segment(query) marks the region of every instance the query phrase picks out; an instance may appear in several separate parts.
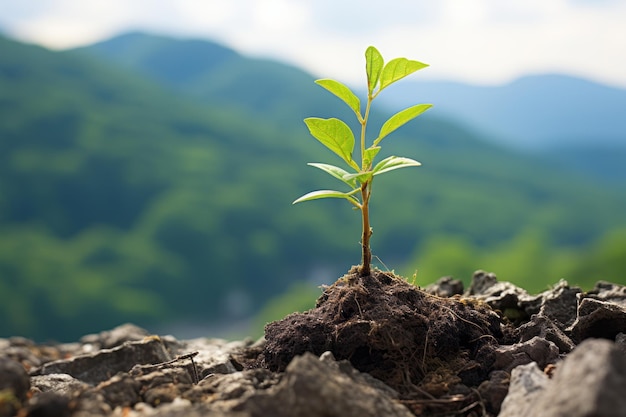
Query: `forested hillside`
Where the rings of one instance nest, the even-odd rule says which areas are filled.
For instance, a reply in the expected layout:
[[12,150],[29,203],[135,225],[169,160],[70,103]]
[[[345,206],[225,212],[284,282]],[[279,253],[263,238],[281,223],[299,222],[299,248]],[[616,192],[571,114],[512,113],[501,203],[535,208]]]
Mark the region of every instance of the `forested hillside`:
[[[0,323],[0,337],[15,334],[41,339],[67,340],[129,320],[150,327],[173,321],[204,322],[245,317],[296,282],[321,278],[329,283],[359,260],[359,217],[340,201],[291,206],[292,200],[308,190],[336,185],[305,163],[332,159],[306,131],[301,119],[306,116],[348,115],[339,102],[314,84],[310,75],[279,63],[247,58],[214,44],[133,34],[85,49],[57,52],[0,38],[0,313],[7,319]],[[623,214],[626,197],[609,186],[580,176],[547,161],[492,145],[451,122],[431,117],[407,125],[388,141],[389,151],[421,160],[423,167],[396,173],[376,183],[373,201],[373,252],[391,268],[403,267],[418,253],[432,251],[434,239],[460,236],[474,248],[491,248],[506,245],[528,230],[540,230],[545,251],[588,246],[615,228],[626,226]]]

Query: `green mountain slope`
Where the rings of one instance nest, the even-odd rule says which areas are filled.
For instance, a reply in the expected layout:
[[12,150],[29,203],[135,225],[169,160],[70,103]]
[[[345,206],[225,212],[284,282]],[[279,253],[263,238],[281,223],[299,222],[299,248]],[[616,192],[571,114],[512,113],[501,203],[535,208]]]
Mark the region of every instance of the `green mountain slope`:
[[221,107],[242,108],[252,111],[258,116],[271,118],[272,122],[288,126],[301,125],[301,120],[314,112],[325,111],[320,117],[329,117],[338,111],[347,116],[349,112],[340,107],[332,97],[319,93],[318,87],[311,83],[311,76],[302,70],[275,61],[245,57],[216,43],[192,39],[176,39],[155,35],[132,32],[86,47],[77,49],[76,52],[98,57],[139,73],[191,97],[206,103],[219,103]]
[[[359,260],[359,217],[341,202],[332,201],[291,206],[292,200],[308,190],[337,186],[304,162],[332,159],[307,133],[300,116],[326,116],[342,106],[300,71],[238,56],[241,68],[230,71],[233,81],[220,84],[221,93],[193,95],[194,87],[214,78],[220,62],[238,55],[222,49],[192,42],[199,65],[186,64],[186,43],[136,36],[120,39],[107,57],[82,51],[54,52],[0,38],[0,313],[9,319],[0,323],[0,337],[17,334],[38,338],[69,339],[128,320],[150,327],[178,320],[202,322],[246,316],[295,281],[315,279],[322,270],[328,283]],[[546,248],[583,244],[626,222],[621,213],[626,197],[536,159],[489,145],[456,125],[430,117],[402,128],[395,137],[387,139],[391,151],[421,160],[425,167],[391,175],[378,181],[372,203],[373,250],[390,268],[403,263],[433,237],[441,234],[465,236],[477,245],[488,246],[505,242],[532,226],[546,232]],[[172,62],[174,57],[194,83],[181,85],[175,69],[170,70],[171,80],[142,72],[152,62]],[[128,59],[131,55],[145,64],[140,68]],[[161,49],[160,42],[175,43]]]
[[[313,84],[310,75],[279,63],[244,57],[213,43],[196,40],[178,40],[139,33],[130,33],[84,48],[81,51],[152,77],[174,90],[197,97],[208,103],[227,103],[265,117],[285,128],[293,126],[302,128],[302,118],[313,115],[323,117],[339,114],[344,120],[353,120],[348,110],[334,98]],[[490,145],[469,132],[451,123],[429,117],[438,112],[437,105],[422,120],[405,128],[401,137],[397,138],[395,152],[415,156],[432,168],[444,170],[447,176],[455,172],[468,181],[467,172],[486,171],[486,175],[478,178],[479,186],[496,180],[505,190],[510,185],[511,201],[534,201],[537,211],[553,211],[553,206],[569,200],[571,205],[580,208],[577,212],[596,213],[595,202],[590,201],[599,185],[561,164],[559,170],[552,166],[555,159],[536,157]],[[592,215],[573,228],[573,223],[555,230],[557,242],[581,243],[593,235],[598,226]],[[519,231],[518,227],[495,218],[491,229],[500,231],[500,237],[512,237]],[[449,228],[460,233],[470,233],[480,241],[487,241],[470,221],[461,226]],[[176,62],[188,72],[194,73],[194,77],[183,77],[169,64],[158,64]],[[442,219],[428,232],[441,232],[452,219]],[[582,195],[575,192],[572,181],[586,183],[587,192]],[[601,189],[600,194],[606,193],[608,199],[615,202],[620,200],[615,190]],[[465,203],[469,210],[481,204],[469,194]],[[421,174],[401,173],[414,181],[420,181]],[[537,223],[551,232],[550,220]],[[212,61],[197,58],[204,53],[215,57]],[[153,45],[140,54],[136,53],[145,44]],[[528,218],[539,216],[536,212],[518,216]],[[384,120],[379,113],[373,117],[380,123]],[[436,193],[449,194],[444,190],[437,189]],[[271,102],[273,106],[264,106],[263,101]],[[287,71],[293,77],[285,77]]]
[[[148,81],[74,54],[56,53],[2,39],[0,138],[0,224],[2,244],[0,267],[0,296],[12,300],[2,304],[8,318],[22,311],[14,321],[5,322],[0,333],[67,338],[123,320],[135,319],[154,323],[168,318],[170,312],[212,319],[229,307],[223,301],[238,288],[259,296],[252,306],[279,290],[287,274],[278,264],[272,273],[270,266],[281,253],[288,253],[299,230],[307,230],[309,211],[278,213],[275,206],[286,206],[299,191],[294,183],[278,185],[300,151],[305,136],[284,147],[280,155],[270,154],[268,147],[275,148],[281,132],[243,115],[187,102]],[[285,226],[282,240],[274,237],[277,222]],[[65,325],[50,326],[41,316]],[[36,296],[47,300],[39,304],[31,302]],[[303,257],[303,250],[292,255],[294,260]],[[55,293],[64,293],[60,298],[49,297]],[[91,324],[90,317],[101,321]]]

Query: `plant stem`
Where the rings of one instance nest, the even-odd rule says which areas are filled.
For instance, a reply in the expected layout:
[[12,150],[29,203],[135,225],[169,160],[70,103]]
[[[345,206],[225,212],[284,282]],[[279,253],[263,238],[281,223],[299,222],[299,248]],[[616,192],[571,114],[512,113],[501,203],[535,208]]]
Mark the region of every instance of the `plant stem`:
[[363,277],[371,274],[371,260],[372,258],[370,244],[370,238],[372,234],[372,231],[369,220],[369,201],[371,190],[371,180],[361,184],[362,206],[361,205],[362,216],[362,223],[363,227],[362,234],[362,264],[358,274]]
[[[361,185],[361,192],[362,232],[362,237],[361,241],[362,247],[362,263],[359,272],[360,277],[370,275],[371,271],[371,260],[372,258],[370,244],[370,238],[372,234],[372,230],[370,225],[369,212],[369,202],[371,191],[372,178]],[[371,168],[371,161],[369,166],[365,166],[366,130],[373,96],[369,93],[364,116],[361,123],[361,149],[362,171],[369,171]]]

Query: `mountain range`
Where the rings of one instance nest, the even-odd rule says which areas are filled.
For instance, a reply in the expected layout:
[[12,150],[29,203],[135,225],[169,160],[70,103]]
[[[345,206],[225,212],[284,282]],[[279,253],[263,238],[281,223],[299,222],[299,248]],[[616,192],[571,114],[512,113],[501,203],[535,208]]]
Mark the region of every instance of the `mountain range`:
[[480,133],[483,138],[498,144],[545,156],[555,164],[609,182],[618,187],[626,186],[626,118],[621,116],[622,109],[626,108],[626,89],[607,86],[590,81],[565,75],[545,74],[524,77],[502,86],[476,86],[452,82],[422,81],[411,81],[390,90],[381,100],[391,107],[406,106],[417,98],[438,104],[432,113],[445,118],[450,118],[464,126]]
[[[309,116],[355,118],[342,102],[315,85],[309,73],[274,61],[249,58],[216,43],[131,33],[76,50],[54,51],[0,37],[0,313],[9,319],[0,324],[0,336],[18,333],[35,338],[69,339],[128,320],[148,327],[167,320],[208,321],[249,315],[296,280],[329,283],[359,259],[359,217],[341,201],[314,202],[292,206],[293,199],[316,188],[337,187],[333,180],[304,164],[308,162],[339,162],[307,133],[302,119]],[[387,265],[399,265],[444,236],[461,236],[488,251],[529,230],[539,230],[545,248],[581,247],[626,224],[623,214],[626,197],[611,181],[557,164],[548,154],[535,154],[485,140],[480,132],[434,112],[399,129],[386,142],[384,151],[414,158],[424,163],[420,168],[378,179],[372,199],[373,250]],[[388,104],[373,111],[372,123],[379,123],[393,111]]]
[[[496,144],[546,156],[554,163],[589,176],[596,176],[617,186],[626,185],[626,121],[621,115],[620,110],[626,107],[626,90],[564,75],[548,74],[523,77],[503,86],[478,86],[452,82],[411,80],[389,87],[379,99],[389,112],[420,102],[435,103],[435,107],[424,116],[449,120]],[[134,33],[127,34],[80,49],[132,70],[138,71],[189,96],[208,102],[220,101],[222,106],[243,107],[262,117],[268,117],[282,124],[297,127],[302,119],[317,112],[322,118],[338,115],[349,119],[350,114],[323,95],[316,94],[316,87],[310,83],[310,75],[296,68],[274,61],[258,59],[252,60],[216,43],[192,39],[177,39]],[[359,86],[352,86],[353,90],[359,91]]]
[[417,98],[438,104],[438,115],[453,118],[466,126],[479,131],[487,138],[522,149],[549,149],[561,146],[578,147],[593,145],[597,146],[626,148],[626,119],[621,116],[621,109],[626,108],[626,89],[611,87],[571,76],[553,74],[525,76],[503,86],[476,86],[452,82],[420,81],[413,80],[395,88],[391,88],[382,100],[394,106],[408,105]]

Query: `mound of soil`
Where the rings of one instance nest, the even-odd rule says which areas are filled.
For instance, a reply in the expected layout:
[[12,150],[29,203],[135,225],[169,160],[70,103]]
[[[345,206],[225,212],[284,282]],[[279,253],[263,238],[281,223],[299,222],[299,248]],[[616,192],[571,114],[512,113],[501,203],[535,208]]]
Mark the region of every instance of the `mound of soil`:
[[[296,356],[309,352],[319,355],[327,351],[331,351],[337,360],[347,360],[359,371],[368,373],[398,391],[405,405],[430,403],[437,405],[437,399],[445,395],[452,399],[455,393],[466,394],[486,380],[494,361],[495,348],[512,340],[513,327],[506,325],[498,314],[483,302],[457,298],[444,298],[424,292],[392,273],[375,270],[368,276],[360,277],[355,267],[349,273],[327,288],[318,300],[314,309],[303,313],[295,313],[267,325],[265,331],[266,345],[256,364],[281,373]],[[454,409],[462,408],[463,404],[455,403]],[[473,399],[465,395],[466,403]]]

